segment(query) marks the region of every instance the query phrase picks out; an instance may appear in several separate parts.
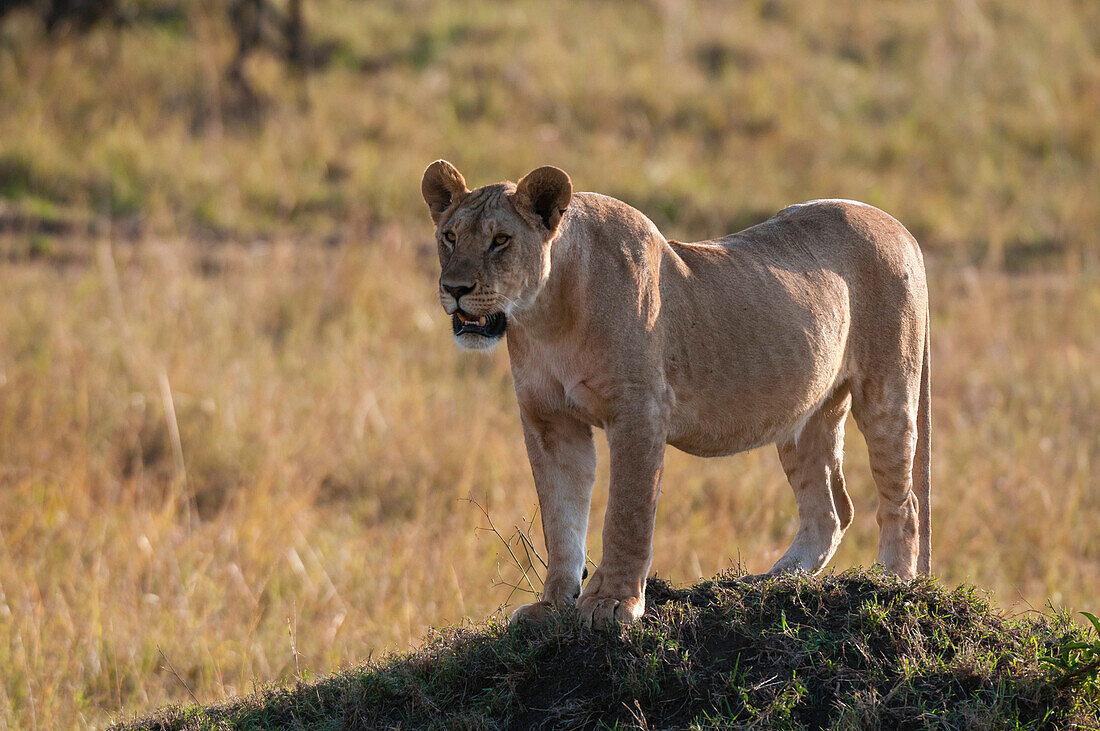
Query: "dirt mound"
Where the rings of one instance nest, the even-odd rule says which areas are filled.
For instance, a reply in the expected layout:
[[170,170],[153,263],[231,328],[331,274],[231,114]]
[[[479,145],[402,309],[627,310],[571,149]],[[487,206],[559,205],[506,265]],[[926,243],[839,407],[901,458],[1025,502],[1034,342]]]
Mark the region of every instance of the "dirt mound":
[[542,626],[507,627],[498,619],[479,627],[440,630],[417,652],[393,656],[314,683],[267,690],[225,706],[170,709],[160,715],[131,723],[127,728],[411,728],[437,726],[468,728],[585,728],[599,725],[646,728],[722,727],[787,728],[884,727],[889,728],[1058,726],[1100,724],[1100,699],[1094,683],[1051,683],[1056,672],[1039,658],[1057,655],[1068,642],[1095,641],[1063,614],[1007,618],[971,586],[950,590],[929,579],[907,584],[879,571],[853,571],[821,577],[791,576],[748,584],[731,572],[682,590],[652,578],[647,589],[648,611],[636,626],[608,631],[586,630],[566,614]]

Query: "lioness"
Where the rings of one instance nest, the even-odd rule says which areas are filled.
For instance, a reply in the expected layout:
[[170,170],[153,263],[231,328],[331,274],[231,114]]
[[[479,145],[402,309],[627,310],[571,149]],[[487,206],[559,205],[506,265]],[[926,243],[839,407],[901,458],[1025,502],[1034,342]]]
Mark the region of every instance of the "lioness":
[[[905,579],[930,570],[929,316],[922,254],[913,236],[896,219],[869,205],[843,200],[821,200],[790,206],[762,224],[723,238],[690,244],[667,240],[646,216],[619,200],[593,193],[573,193],[569,175],[554,167],[540,167],[521,179],[469,190],[459,170],[441,159],[425,169],[421,190],[436,227],[440,264],[439,295],[460,347],[483,351],[506,336],[523,431],[541,508],[549,564],[542,601],[517,608],[511,620],[543,618],[551,607],[574,604],[585,623],[630,622],[641,617],[666,443],[699,456],[729,455],[774,442],[797,499],[800,527],[789,549],[768,572],[820,571],[833,554],[854,514],[841,471],[844,420],[850,409],[866,439],[878,494],[879,562]],[[589,510],[596,465],[592,426],[604,428],[610,446],[610,494],[603,531],[603,559],[581,592]]]

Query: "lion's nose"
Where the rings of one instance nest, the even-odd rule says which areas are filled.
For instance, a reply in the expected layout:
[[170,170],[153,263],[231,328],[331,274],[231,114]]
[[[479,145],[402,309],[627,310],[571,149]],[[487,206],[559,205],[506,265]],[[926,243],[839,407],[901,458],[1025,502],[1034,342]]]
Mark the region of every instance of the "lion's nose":
[[472,285],[458,284],[454,284],[446,282],[441,282],[441,287],[454,298],[456,302],[463,296],[473,291],[475,287]]

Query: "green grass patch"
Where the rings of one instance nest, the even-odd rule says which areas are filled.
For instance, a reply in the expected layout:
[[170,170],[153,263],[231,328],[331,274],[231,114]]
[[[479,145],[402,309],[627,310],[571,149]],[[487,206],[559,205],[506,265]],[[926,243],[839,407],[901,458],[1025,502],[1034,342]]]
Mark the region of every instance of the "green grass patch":
[[1100,722],[1100,694],[1087,673],[1065,682],[1065,669],[1048,661],[1095,645],[1095,638],[1062,613],[1007,617],[971,586],[949,589],[929,578],[907,583],[877,570],[854,570],[822,577],[791,576],[748,584],[732,571],[682,590],[652,578],[647,591],[648,612],[635,626],[605,631],[584,629],[569,612],[542,626],[507,627],[499,618],[477,627],[438,629],[417,652],[393,655],[314,682],[272,687],[224,705],[179,707],[121,725],[125,729],[459,727],[463,728],[598,727],[700,728],[723,727],[788,728],[987,728],[1096,727]]

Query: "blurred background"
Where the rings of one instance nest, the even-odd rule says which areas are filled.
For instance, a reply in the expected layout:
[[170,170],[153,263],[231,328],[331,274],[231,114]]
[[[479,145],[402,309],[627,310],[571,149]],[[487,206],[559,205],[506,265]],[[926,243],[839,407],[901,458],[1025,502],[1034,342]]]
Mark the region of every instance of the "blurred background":
[[[1087,1],[976,0],[905,3],[666,0],[639,2],[348,0],[5,0],[0,5],[0,728],[95,727],[172,702],[224,700],[270,681],[309,677],[416,644],[430,627],[480,619],[529,597],[507,585],[526,583],[503,541],[529,566],[517,528],[543,548],[504,349],[485,357],[457,351],[436,297],[437,259],[419,184],[424,166],[441,156],[456,164],[472,186],[518,177],[542,163],[566,168],[578,189],[609,193],[644,211],[672,238],[691,241],[742,229],[797,201],[825,197],[858,198],[895,214],[920,240],[929,262],[933,316],[933,569],[946,583],[973,582],[1014,613],[1053,606],[1097,611],[1100,569],[1100,121],[1100,5]],[[707,461],[669,451],[652,568],[681,584],[741,563],[762,572],[784,551],[798,524],[794,499],[772,449]],[[872,485],[860,436],[850,424],[846,468],[857,517],[832,565],[840,569],[873,561],[877,539]],[[607,472],[603,440],[589,546],[598,562]]]

